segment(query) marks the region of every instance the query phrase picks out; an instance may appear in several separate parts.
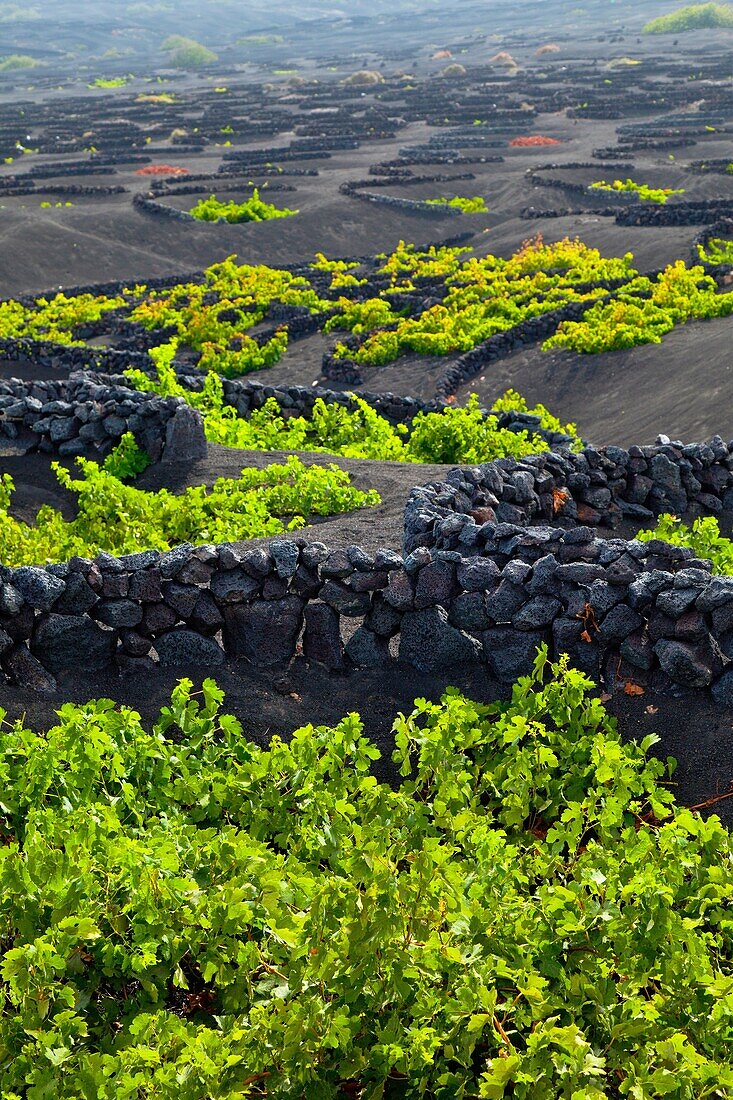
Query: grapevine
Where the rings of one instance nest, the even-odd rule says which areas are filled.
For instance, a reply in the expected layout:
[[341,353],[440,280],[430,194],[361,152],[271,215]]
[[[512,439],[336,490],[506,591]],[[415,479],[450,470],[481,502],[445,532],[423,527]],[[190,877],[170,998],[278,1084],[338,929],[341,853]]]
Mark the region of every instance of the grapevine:
[[733,845],[720,821],[677,806],[665,785],[668,767],[647,755],[656,737],[624,743],[587,678],[563,660],[551,666],[542,650],[532,676],[517,682],[509,702],[481,706],[450,688],[438,703],[421,699],[394,723],[396,783],[393,788],[369,774],[380,754],[353,713],[333,728],[307,726],[263,749],[247,741],[239,721],[222,712],[223,693],[208,679],[198,693],[183,679],[153,726],[108,700],[61,707],[55,727],[43,733],[6,723],[0,751],[2,782],[0,881],[3,911],[0,1091],[3,1096],[224,1098],[380,1096],[397,1079],[405,1096],[599,1100],[622,1094],[692,1100],[733,1097],[730,1033]]

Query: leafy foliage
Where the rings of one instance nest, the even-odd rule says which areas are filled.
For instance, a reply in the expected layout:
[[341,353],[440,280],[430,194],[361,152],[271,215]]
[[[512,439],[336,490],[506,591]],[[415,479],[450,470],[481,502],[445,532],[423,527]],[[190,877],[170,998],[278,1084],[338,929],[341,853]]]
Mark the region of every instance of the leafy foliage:
[[316,313],[329,304],[321,299],[306,278],[262,265],[236,265],[233,256],[205,270],[203,283],[180,284],[169,291],[159,292],[142,290],[139,301],[131,311],[130,318],[149,330],[173,329],[181,343],[201,352],[202,369],[213,369],[226,376],[233,377],[271,365],[279,359],[287,347],[287,332],[283,329],[261,347],[246,331],[263,320],[272,302],[304,307]]
[[170,53],[171,62],[175,67],[183,69],[197,69],[212,64],[218,60],[218,55],[211,50],[195,40],[179,35],[171,35],[162,43],[162,49]]
[[686,1100],[733,1096],[730,1046],[732,841],[720,823],[678,807],[660,782],[666,768],[646,755],[655,738],[624,745],[586,678],[562,662],[549,669],[541,651],[533,677],[517,682],[510,702],[480,707],[450,688],[438,704],[422,699],[394,725],[400,784],[395,790],[368,774],[379,754],[354,714],[332,729],[306,727],[265,750],[246,742],[237,719],[221,714],[222,692],[208,679],[196,698],[190,681],[181,681],[152,729],[108,700],[64,706],[48,734],[8,724],[0,748],[3,785],[0,879],[3,913],[0,1091],[7,1097],[201,1099],[383,1097],[396,1082],[405,1098],[593,1100],[616,1096]]
[[733,27],[733,7],[727,4],[711,3],[690,5],[655,19],[646,24],[643,29],[643,33],[660,34],[666,33],[670,34],[700,29],[706,29],[720,27]]
[[62,292],[49,299],[42,297],[37,299],[33,309],[28,309],[15,300],[10,299],[0,302],[0,338],[27,338],[52,341],[60,344],[73,345],[82,345],[85,341],[75,338],[74,332],[76,328],[98,320],[106,313],[117,309],[125,303],[122,297],[109,298],[103,295],[82,294],[68,297]]
[[698,255],[701,261],[710,264],[733,264],[733,240],[720,238],[713,238],[708,241],[706,246],[700,245],[697,246]]
[[488,209],[484,199],[480,196],[469,197],[465,196],[456,196],[451,198],[442,197],[433,199],[426,200],[427,204],[432,205],[444,205],[459,209],[463,214],[487,213]]
[[[575,238],[546,244],[540,235],[527,241],[509,258],[490,255],[466,259],[467,248],[434,245],[423,251],[401,240],[391,254],[376,257],[382,265],[361,277],[354,273],[361,265],[355,261],[330,260],[318,252],[308,276],[262,265],[238,264],[234,255],[207,268],[201,278],[159,290],[137,285],[112,298],[87,294],[38,299],[32,304],[11,300],[0,303],[0,338],[29,338],[69,344],[83,343],[84,326],[97,325],[108,311],[161,336],[161,346],[174,334],[180,343],[200,354],[199,366],[231,378],[268,367],[281,359],[289,342],[285,325],[260,343],[249,331],[266,319],[272,306],[296,307],[318,316],[322,332],[351,332],[357,341],[336,341],[334,355],[368,365],[384,365],[408,353],[439,357],[467,352],[492,336],[571,303],[599,303],[590,313],[597,334],[563,325],[557,342],[578,351],[610,350],[652,340],[687,319],[726,314],[730,295],[715,295],[713,285],[698,279],[699,268],[688,268],[678,260],[654,284],[634,270],[632,253],[609,258]],[[431,304],[414,310],[423,291]],[[676,301],[672,310],[665,299],[673,290]]]
[[[498,457],[519,456],[547,451],[547,444],[541,436],[499,428],[496,416],[483,417],[476,395],[471,395],[466,408],[449,406],[442,412],[417,414],[410,429],[402,425],[393,425],[364,400],[354,395],[351,408],[317,399],[311,417],[285,417],[276,399],[270,398],[246,419],[239,417],[233,407],[225,404],[222,385],[216,373],[209,373],[200,391],[189,390],[179,382],[172,364],[175,345],[155,349],[157,380],[136,369],[124,372],[132,383],[141,390],[164,396],[181,397],[203,413],[207,438],[210,442],[243,449],[315,451],[341,455],[345,457],[420,462],[484,462]],[[542,405],[530,410],[521,395],[509,390],[497,404],[497,411],[529,412],[540,417],[542,427],[572,435],[581,446],[574,425],[563,426]]]
[[414,419],[407,446],[411,461],[451,464],[476,464],[502,457],[519,457],[533,453],[542,453],[548,449],[547,443],[539,436],[530,437],[527,432],[515,432],[499,428],[497,417],[483,415],[476,394],[472,394],[465,407],[450,407],[442,413],[421,413]]
[[120,481],[133,480],[151,464],[150,456],[137,445],[134,435],[130,432],[126,432],[121,438],[119,442],[103,462],[103,470]]
[[0,562],[14,566],[66,560],[75,555],[92,557],[102,550],[115,554],[135,553],[141,549],[167,550],[183,542],[227,542],[280,533],[304,526],[308,515],[330,515],[380,503],[376,490],[360,491],[351,486],[349,475],[335,466],[306,466],[293,455],[283,464],[273,464],[262,469],[244,468],[239,478],[218,478],[212,487],[196,486],[176,495],[164,489],[151,493],[123,483],[122,479],[145,467],[132,437],[128,435],[102,465],[79,457],[80,479],[58,463],[52,464],[60,485],[77,495],[77,516],[70,522],[48,505],[42,506],[32,526],[8,514],[14,485],[10,474],[0,476]]
[[[592,299],[603,293],[589,285],[596,281],[632,277],[631,256],[606,260],[599,253],[578,241],[565,240],[546,246],[540,237],[525,243],[520,250],[507,260],[491,255],[459,263],[459,250],[444,250],[428,259],[429,274],[445,274],[449,292],[440,303],[429,307],[418,316],[399,319],[386,330],[377,330],[367,337],[356,351],[342,344],[336,347],[336,355],[370,365],[384,365],[409,352],[427,355],[444,355],[468,351],[497,333],[571,302]],[[422,268],[422,257],[402,244],[382,269],[392,274],[392,289],[411,289]],[[329,323],[337,328],[338,320]]]
[[91,83],[87,87],[94,88],[111,89],[125,86],[128,82],[128,77],[124,76],[110,78],[98,77]]
[[526,413],[540,417],[540,426],[547,431],[562,433],[572,436],[577,442],[578,449],[580,449],[580,440],[577,434],[577,429],[574,423],[564,424],[540,402],[531,409],[523,396],[513,389],[509,389],[499,398],[493,402],[492,411],[496,413]]
[[622,349],[648,343],[661,343],[662,337],[676,326],[690,320],[729,316],[733,311],[733,293],[719,294],[714,279],[705,275],[702,267],[687,268],[683,261],[678,261],[664,269],[654,282],[642,276],[628,283],[611,302],[595,304],[585,315],[582,321],[562,323],[556,334],[543,343],[545,349],[560,347],[583,353],[596,353]]
[[656,188],[638,184],[629,178],[624,181],[617,179],[610,183],[603,181],[594,182],[590,185],[591,189],[615,192],[636,193],[641,200],[661,204],[666,204],[669,198],[674,195],[684,194],[684,189]]
[[4,72],[35,68],[41,63],[38,60],[29,55],[12,54],[5,57],[0,60],[0,72]]
[[659,539],[672,544],[691,548],[697,557],[708,560],[712,563],[714,573],[733,576],[733,541],[721,535],[718,520],[714,517],[700,517],[694,520],[691,526],[687,526],[678,517],[665,513],[659,517],[655,528],[639,532],[636,537],[643,541]]
[[241,203],[233,201],[220,201],[213,194],[207,199],[200,200],[190,211],[191,215],[200,221],[238,223],[271,220],[295,215],[299,211],[286,208],[279,208],[272,204],[266,203],[260,198],[259,189],[255,187],[251,198]]

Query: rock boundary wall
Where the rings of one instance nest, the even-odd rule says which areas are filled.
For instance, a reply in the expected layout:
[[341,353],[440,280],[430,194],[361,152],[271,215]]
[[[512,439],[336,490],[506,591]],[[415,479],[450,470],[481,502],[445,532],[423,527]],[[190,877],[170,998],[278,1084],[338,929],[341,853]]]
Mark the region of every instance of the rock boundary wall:
[[296,538],[277,538],[266,545],[180,546],[164,554],[152,551],[116,558],[106,554],[45,567],[0,568],[0,665],[5,676],[39,691],[54,691],[55,677],[70,669],[97,670],[115,664],[123,672],[188,664],[211,670],[228,659],[276,669],[300,655],[343,673],[351,667],[383,667],[395,660],[433,673],[460,672],[461,665],[482,665],[495,680],[508,683],[529,670],[537,646],[547,642],[552,654],[569,653],[574,663],[610,687],[632,682],[670,693],[709,688],[717,700],[733,705],[733,577],[712,577],[710,563],[665,542],[599,538],[588,523],[612,526],[621,518],[644,519],[666,510],[723,512],[733,508],[733,444],[716,437],[710,443],[685,446],[662,438],[652,447],[586,449],[576,454],[550,453],[456,469],[444,481],[414,489],[406,505],[404,555],[383,549],[372,556],[355,545],[342,550]]
[[131,432],[140,446],[156,461],[176,462],[207,453],[202,416],[181,398],[173,397],[161,398],[128,388],[123,377],[110,383],[82,372],[64,379],[27,382],[17,379],[0,381],[0,440],[10,441],[16,453],[28,453],[36,451],[70,457],[82,455],[103,459],[127,432]]

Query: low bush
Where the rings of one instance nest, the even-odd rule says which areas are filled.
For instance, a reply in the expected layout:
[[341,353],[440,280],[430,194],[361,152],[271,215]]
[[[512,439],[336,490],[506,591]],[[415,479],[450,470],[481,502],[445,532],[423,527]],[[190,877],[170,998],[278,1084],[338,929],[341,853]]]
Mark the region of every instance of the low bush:
[[[428,268],[446,274],[447,293],[440,303],[428,307],[419,316],[403,318],[387,331],[377,331],[368,336],[356,350],[341,344],[336,344],[335,355],[367,365],[385,365],[410,352],[433,356],[467,352],[496,334],[569,303],[597,298],[604,292],[591,287],[594,282],[619,278],[632,278],[636,273],[631,266],[631,255],[607,259],[578,240],[565,239],[549,246],[537,238],[526,242],[509,260],[492,255],[461,261],[458,255],[437,255],[429,259]],[[413,288],[422,260],[406,247],[399,248],[382,270],[393,273],[393,288],[408,289]]]
[[251,198],[241,203],[233,201],[220,201],[213,194],[207,199],[202,199],[190,210],[190,214],[198,220],[210,222],[226,222],[236,224],[255,221],[263,221],[294,216],[299,211],[286,208],[279,208],[262,200],[258,188],[254,188]]
[[648,22],[643,29],[643,33],[656,34],[670,34],[702,29],[711,29],[721,27],[733,27],[733,7],[727,4],[712,3],[690,5]]
[[29,55],[12,54],[0,59],[0,72],[6,72],[20,70],[31,69],[37,67],[41,62]]
[[450,198],[443,197],[425,200],[428,205],[442,205],[458,209],[464,214],[487,213],[488,211],[485,201],[481,196],[470,197],[464,196],[457,196]]
[[379,85],[385,83],[385,79],[379,71],[373,70],[358,70],[351,74],[341,82],[346,85],[369,86]]
[[681,260],[665,269],[654,282],[644,277],[631,281],[611,302],[594,305],[579,322],[563,322],[555,335],[543,343],[544,350],[558,347],[588,354],[624,349],[648,343],[661,343],[662,337],[677,325],[695,319],[701,320],[730,315],[733,311],[733,293],[720,294],[713,279],[705,275],[701,267],[687,268]]
[[80,458],[76,460],[82,476],[77,478],[57,462],[52,465],[60,485],[77,495],[77,515],[67,522],[60,513],[46,504],[39,510],[34,524],[29,525],[9,515],[14,484],[9,474],[0,475],[0,563],[13,566],[65,561],[75,555],[93,557],[102,550],[119,555],[150,549],[165,551],[181,543],[226,542],[277,534],[304,526],[309,515],[331,515],[380,503],[379,494],[374,490],[363,492],[352,487],[349,476],[335,466],[304,466],[294,455],[284,464],[273,464],[261,469],[245,468],[238,478],[218,478],[212,487],[196,486],[176,495],[164,489],[151,493],[123,483],[120,476],[133,476],[144,464],[131,436],[101,464]]
[[450,688],[438,703],[422,699],[394,721],[394,761],[402,779],[393,788],[369,774],[380,754],[353,713],[333,728],[307,726],[263,749],[247,741],[240,722],[222,712],[223,693],[208,679],[197,692],[183,679],[153,725],[109,700],[62,706],[55,727],[37,734],[20,722],[6,724],[0,746],[3,1015],[0,1019],[0,1090],[3,1096],[109,1100],[145,1096],[155,1100],[378,1097],[513,1100],[733,1097],[733,1060],[731,1056],[733,845],[721,822],[676,805],[664,782],[671,768],[647,755],[656,737],[624,743],[586,676],[540,652],[533,676],[516,683],[510,701],[483,707]]
[[705,246],[699,244],[697,247],[698,256],[702,262],[712,264],[733,264],[733,240],[720,238],[711,238]]
[[641,185],[628,178],[624,181],[616,179],[611,184],[604,181],[593,182],[589,187],[593,190],[600,190],[612,192],[636,193],[641,200],[663,205],[667,203],[670,196],[684,194],[684,189],[672,189],[652,188],[646,185]]
[[111,89],[125,86],[128,82],[128,77],[122,76],[110,78],[98,77],[91,83],[87,86],[91,88]]
[[[657,284],[637,274],[631,253],[607,258],[577,239],[545,243],[540,235],[526,242],[508,259],[494,254],[470,258],[466,247],[435,246],[422,250],[401,240],[392,253],[378,255],[376,272],[354,261],[330,260],[318,252],[307,276],[263,265],[238,264],[234,255],[205,269],[202,277],[160,291],[137,285],[113,297],[61,294],[26,304],[12,300],[0,302],[0,338],[41,340],[83,345],[82,330],[101,321],[106,312],[119,310],[120,316],[167,340],[173,332],[182,345],[200,353],[200,367],[232,378],[277,363],[289,344],[285,323],[260,344],[248,331],[268,318],[271,307],[291,306],[319,316],[320,331],[353,333],[357,341],[336,341],[332,354],[368,366],[386,365],[406,354],[443,356],[467,353],[493,336],[571,304],[604,300],[589,317],[603,321],[594,338],[586,327],[563,326],[556,346],[575,346],[568,334],[577,335],[577,351],[602,350],[642,343],[693,317],[718,316],[728,311],[729,295],[715,295],[713,285],[698,278],[699,268],[687,269],[681,261],[671,266]],[[671,309],[665,295],[674,283],[675,303]],[[208,209],[214,198],[199,204]],[[92,334],[104,334],[102,324]]]
[[25,338],[46,340],[65,345],[83,345],[84,341],[76,338],[73,333],[76,328],[99,320],[105,313],[118,309],[126,303],[121,296],[111,298],[101,295],[82,294],[68,297],[62,292],[49,299],[42,297],[37,299],[33,309],[28,309],[16,301],[11,299],[0,302],[0,338]]
[[733,575],[733,541],[721,535],[718,520],[714,517],[701,517],[694,520],[690,527],[673,515],[665,514],[658,517],[656,526],[652,529],[639,532],[637,538],[643,541],[654,539],[661,539],[674,545],[688,547],[692,549],[697,557],[711,561],[715,574]]
[[169,53],[172,65],[182,69],[198,69],[214,63],[218,60],[218,55],[197,41],[178,35],[171,35],[162,43],[162,49]]
[[[466,408],[449,406],[442,412],[417,414],[409,429],[403,425],[394,426],[365,401],[355,395],[351,408],[317,399],[311,417],[286,417],[274,396],[246,419],[239,417],[234,407],[224,404],[222,384],[216,372],[209,372],[201,391],[189,390],[178,381],[173,365],[175,343],[151,352],[156,364],[157,379],[135,369],[124,372],[132,384],[141,390],[163,396],[181,397],[203,414],[208,441],[239,449],[312,451],[340,455],[344,457],[414,462],[477,463],[500,457],[516,457],[546,451],[548,445],[542,436],[500,428],[496,416],[483,417],[476,394],[471,395]],[[581,444],[573,424],[564,426],[541,405],[530,410],[521,395],[509,390],[497,403],[496,412],[529,412],[540,417],[541,426],[551,431],[563,431],[574,437],[578,448]]]

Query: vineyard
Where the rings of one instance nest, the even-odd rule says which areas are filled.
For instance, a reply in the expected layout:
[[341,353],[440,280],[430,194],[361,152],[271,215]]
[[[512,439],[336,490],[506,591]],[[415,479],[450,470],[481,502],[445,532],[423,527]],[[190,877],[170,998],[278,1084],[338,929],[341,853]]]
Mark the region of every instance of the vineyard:
[[[727,316],[733,309],[733,293],[721,291],[702,266],[678,260],[653,277],[638,274],[631,253],[609,258],[575,238],[547,245],[540,236],[527,241],[508,260],[494,255],[467,258],[465,247],[432,247],[425,251],[402,241],[394,251],[367,264],[328,261],[321,253],[302,273],[256,265],[238,265],[233,256],[204,270],[201,280],[160,291],[136,284],[113,296],[63,293],[25,303],[13,299],[0,303],[0,340],[36,340],[81,347],[90,336],[109,332],[113,341],[124,320],[126,341],[148,338],[158,352],[172,333],[180,346],[197,353],[196,368],[231,378],[271,367],[283,357],[289,345],[290,327],[287,319],[253,338],[250,332],[279,310],[289,310],[297,324],[312,316],[312,331],[351,333],[349,342],[335,338],[329,356],[363,366],[383,366],[411,353],[428,356],[449,356],[474,350],[492,337],[565,308],[586,303],[592,307],[583,322],[564,321],[545,347],[564,346],[587,355],[661,340],[663,334],[688,321]],[[699,247],[700,259],[709,264],[725,262],[725,241],[712,241],[706,249]]]
[[215,195],[211,195],[208,199],[202,200],[193,207],[190,212],[193,217],[201,221],[214,222],[240,223],[254,221],[263,221],[279,218],[293,216],[299,212],[287,208],[281,209],[272,204],[264,202],[260,197],[258,189],[254,187],[252,197],[244,202],[238,203],[233,201],[223,202],[217,199]]
[[706,3],[668,12],[654,0],[493,6],[399,0],[267,7],[223,3],[86,5],[60,0],[47,11],[0,3],[5,59],[0,58],[0,755],[0,1098],[21,1100],[733,1100],[733,370],[733,194],[729,6]]
[[247,744],[239,721],[222,711],[223,693],[208,679],[197,696],[183,680],[153,726],[107,700],[65,707],[47,735],[10,725],[0,755],[5,782],[2,861],[6,938],[17,945],[5,952],[2,1089],[7,1096],[53,1088],[56,1096],[159,1096],[381,1095],[401,1081],[416,1095],[557,1097],[571,1079],[576,1095],[601,1098],[621,1080],[640,1095],[724,1095],[733,1085],[729,1056],[731,842],[716,817],[705,822],[677,804],[663,783],[668,769],[646,756],[652,740],[624,746],[585,676],[539,654],[533,677],[517,682],[510,703],[482,708],[454,690],[435,703],[422,700],[396,721],[394,765],[402,778],[394,790],[368,774],[379,752],[353,713],[333,729],[306,727],[263,750]]

